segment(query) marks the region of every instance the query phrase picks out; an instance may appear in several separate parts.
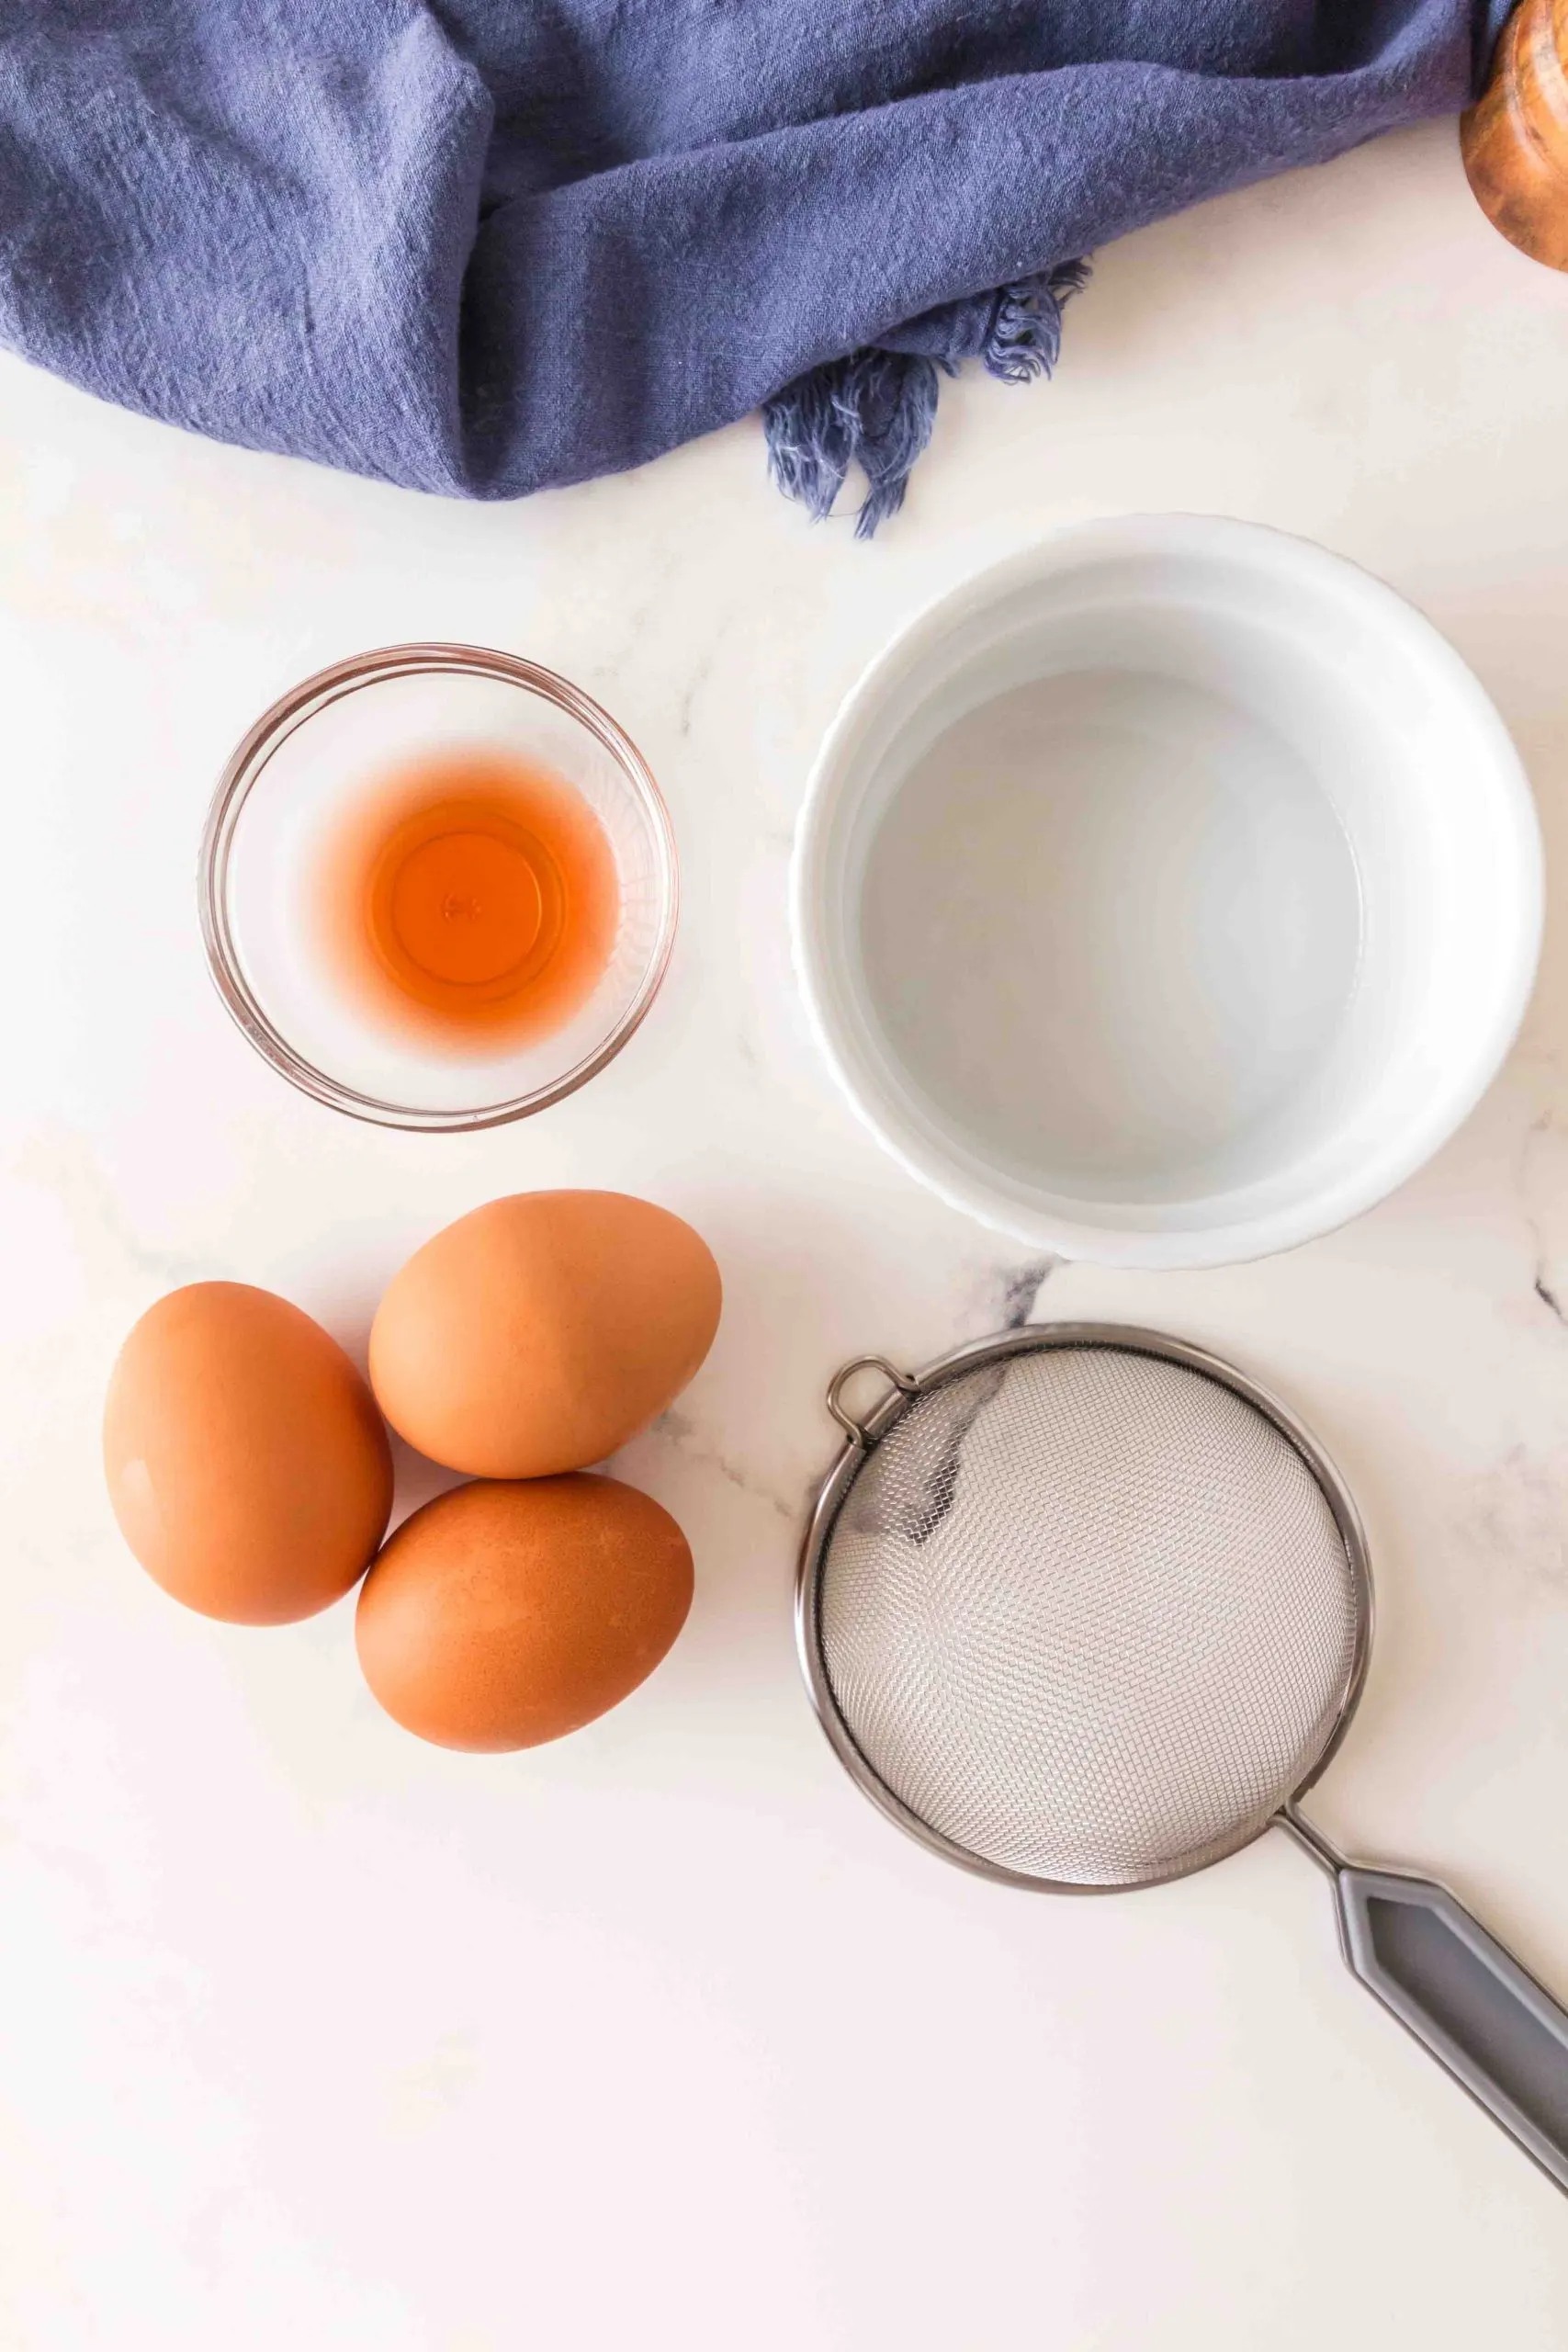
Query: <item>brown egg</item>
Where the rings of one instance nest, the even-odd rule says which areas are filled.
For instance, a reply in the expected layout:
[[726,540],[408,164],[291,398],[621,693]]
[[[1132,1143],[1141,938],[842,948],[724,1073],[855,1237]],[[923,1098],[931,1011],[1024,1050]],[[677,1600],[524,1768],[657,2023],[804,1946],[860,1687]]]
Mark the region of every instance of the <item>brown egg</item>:
[[392,1473],[387,1434],[367,1385],[345,1353],[312,1319],[282,1297],[249,1285],[213,1281],[181,1288],[152,1306],[127,1337],[113,1373],[105,1408],[104,1456],[111,1502],[124,1538],[145,1569],[175,1598],[211,1617],[250,1624],[281,1623],[310,1615],[347,1592],[374,1553],[390,1512]]
[[712,1253],[690,1227],[664,1209],[622,1193],[548,1190],[501,1199],[469,1213],[426,1242],[393,1278],[374,1321],[368,1355],[371,1382],[388,1420],[415,1448],[449,1467],[493,1479],[533,1477],[598,1463],[650,1421],[693,1377],[711,1346],[721,1306],[721,1281]]
[[440,1496],[412,1516],[389,1539],[367,1576],[356,1606],[355,1634],[362,1668],[374,1696],[400,1724],[433,1743],[466,1750],[508,1750],[537,1745],[575,1730],[620,1702],[662,1659],[684,1623],[693,1593],[692,1555],[678,1523],[652,1498],[609,1476],[579,1473],[525,1482],[478,1481]]

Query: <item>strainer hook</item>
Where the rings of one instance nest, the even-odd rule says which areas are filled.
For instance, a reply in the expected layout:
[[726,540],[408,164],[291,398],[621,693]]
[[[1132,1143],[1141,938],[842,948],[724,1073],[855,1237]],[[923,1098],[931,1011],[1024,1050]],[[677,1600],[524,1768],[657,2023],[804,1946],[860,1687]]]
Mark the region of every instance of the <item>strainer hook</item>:
[[870,1354],[854,1358],[840,1368],[830,1382],[825,1395],[828,1409],[852,1442],[863,1450],[869,1443],[868,1423],[856,1420],[842,1403],[843,1391],[851,1380],[863,1372],[873,1370],[881,1372],[899,1394],[912,1396],[919,1392],[920,1383],[897,1368],[882,1355]]

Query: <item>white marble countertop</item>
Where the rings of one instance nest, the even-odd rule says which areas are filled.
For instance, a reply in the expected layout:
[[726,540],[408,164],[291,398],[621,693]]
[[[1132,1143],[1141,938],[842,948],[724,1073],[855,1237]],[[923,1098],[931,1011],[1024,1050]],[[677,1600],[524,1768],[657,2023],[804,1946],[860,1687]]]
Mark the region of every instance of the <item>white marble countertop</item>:
[[[1066,519],[1140,507],[1214,510],[1283,524],[1364,561],[1424,606],[1472,662],[1517,734],[1540,797],[1555,895],[1539,995],[1508,1069],[1453,1145],[1398,1196],[1341,1234],[1263,1266],[1179,1278],[1050,1269],[1038,1311],[1152,1321],[1235,1356],[1294,1402],[1341,1461],[1371,1523],[1382,1618],[1368,1697],[1316,1809],[1353,1849],[1445,1875],[1551,1984],[1568,1990],[1568,282],[1522,260],[1480,218],[1443,124],[1205,208],[1105,253],[1051,388],[953,387],[905,515],[871,548],[805,522],[767,487],[753,423],[628,477],[498,510],[455,506],[198,442],[0,363],[0,669],[6,717],[0,1278],[6,1544],[0,1665],[0,2343],[35,2352],[1558,2352],[1568,2340],[1568,2206],[1345,1973],[1320,1875],[1278,1834],[1192,1881],[1111,1902],[1027,1896],[966,1879],[893,1834],[844,1780],[807,1713],[791,1649],[790,1580],[807,1495],[835,1451],[821,1389],[847,1354],[926,1360],[1032,1303],[1043,1269],[919,1193],[859,1129],[815,1059],[787,967],[784,861],[808,759],[841,694],[894,627],[949,582]],[[131,1566],[111,1526],[96,1459],[102,1381],[130,1319],[172,1284],[222,1274],[280,1288],[359,1348],[379,1285],[416,1239],[490,1195],[563,1182],[641,1191],[691,1216],[717,1250],[728,1298],[716,1350],[675,1414],[623,1458],[692,1534],[699,1596],[677,1652],[627,1706],[570,1742],[514,1758],[467,1758],[418,1745],[377,1711],[355,1670],[350,1607],[266,1634],[184,1614]],[[526,651],[584,683],[642,742],[673,807],[687,886],[675,965],[648,1024],[606,1075],[532,1123],[459,1139],[361,1128],[291,1093],[231,1029],[203,969],[191,888],[196,837],[218,766],[245,723],[299,674],[375,642],[462,638]]]

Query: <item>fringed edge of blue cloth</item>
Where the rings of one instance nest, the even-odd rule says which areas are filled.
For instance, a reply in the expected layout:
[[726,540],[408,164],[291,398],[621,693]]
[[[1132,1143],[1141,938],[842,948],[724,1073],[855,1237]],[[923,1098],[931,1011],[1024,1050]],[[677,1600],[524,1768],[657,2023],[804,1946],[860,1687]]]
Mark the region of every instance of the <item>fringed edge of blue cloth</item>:
[[868,489],[855,521],[855,537],[867,539],[903,503],[912,469],[931,439],[942,374],[954,375],[962,356],[978,356],[990,374],[1012,384],[1051,374],[1060,355],[1063,305],[1089,280],[1089,260],[1075,259],[997,291],[972,327],[948,350],[936,352],[872,346],[821,364],[791,381],[763,405],[762,417],[771,472],[781,490],[805,505],[814,521],[830,514],[852,465],[859,464]]

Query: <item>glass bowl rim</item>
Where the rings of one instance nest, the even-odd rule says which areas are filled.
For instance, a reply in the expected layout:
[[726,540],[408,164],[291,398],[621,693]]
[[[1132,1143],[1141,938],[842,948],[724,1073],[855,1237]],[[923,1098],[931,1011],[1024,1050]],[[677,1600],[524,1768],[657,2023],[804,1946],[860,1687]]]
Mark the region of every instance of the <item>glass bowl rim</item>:
[[[679,914],[679,863],[670,813],[650,769],[635,742],[597,702],[562,675],[521,656],[462,643],[420,642],[373,649],[313,673],[272,703],[248,729],[225,764],[210,804],[198,853],[197,899],[209,971],[228,1013],[255,1050],[298,1090],[321,1103],[371,1125],[412,1131],[453,1133],[497,1126],[527,1116],[577,1091],[611,1061],[644,1020],[669,967]],[[457,673],[493,679],[541,697],[580,723],[614,759],[641,809],[656,845],[661,903],[657,938],[638,988],[604,1039],[561,1075],[519,1096],[464,1111],[404,1106],[350,1088],[299,1054],[263,1010],[244,975],[230,919],[228,888],[235,831],[243,807],[276,752],[307,720],[350,694],[400,676]]]

